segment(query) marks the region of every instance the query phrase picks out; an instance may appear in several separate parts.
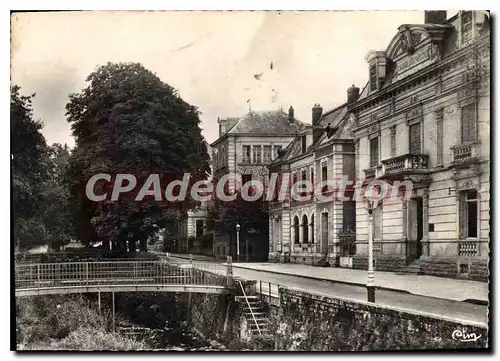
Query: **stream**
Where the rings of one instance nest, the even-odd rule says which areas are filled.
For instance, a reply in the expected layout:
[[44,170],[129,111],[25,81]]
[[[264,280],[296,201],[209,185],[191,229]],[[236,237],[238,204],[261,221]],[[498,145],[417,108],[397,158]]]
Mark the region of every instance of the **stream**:
[[228,351],[227,347],[215,340],[205,340],[200,336],[195,334],[189,330],[185,321],[179,322],[166,322],[164,328],[151,328],[134,324],[128,321],[117,324],[117,331],[130,337],[137,337],[146,340],[151,350],[166,351]]

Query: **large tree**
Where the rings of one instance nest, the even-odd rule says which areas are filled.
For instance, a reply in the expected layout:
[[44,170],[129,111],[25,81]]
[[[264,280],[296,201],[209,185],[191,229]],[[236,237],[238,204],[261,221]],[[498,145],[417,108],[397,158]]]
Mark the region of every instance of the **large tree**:
[[116,247],[125,249],[127,240],[134,244],[130,249],[135,250],[135,241],[141,240],[141,248],[145,251],[147,238],[155,233],[175,211],[191,209],[198,205],[190,199],[185,202],[134,202],[129,199],[115,202],[108,200],[97,203],[89,201],[85,195],[85,183],[95,173],[131,173],[137,176],[158,173],[174,179],[185,173],[191,173],[191,183],[206,179],[210,171],[207,145],[201,133],[198,109],[183,100],[171,86],[161,81],[155,74],[136,63],[110,63],[100,67],[87,78],[88,86],[77,94],[72,94],[66,107],[68,120],[71,124],[76,143],[76,147],[70,158],[70,172],[72,180],[72,194],[78,207],[77,226],[80,238],[89,241],[94,237],[113,242]]
[[42,218],[46,190],[45,186],[51,175],[52,169],[49,154],[49,149],[41,132],[43,125],[41,121],[33,118],[32,99],[35,95],[27,96],[20,95],[20,87],[14,85],[11,89],[10,111],[11,125],[11,135],[12,209],[15,245],[23,248],[45,244],[48,237],[48,233]]
[[[231,241],[231,250],[234,255],[236,244],[236,226],[240,224],[240,233],[243,238],[251,231],[258,231],[261,241],[268,240],[269,224],[268,202],[264,199],[264,195],[256,200],[251,201],[244,198],[239,191],[234,193],[235,199],[230,201],[214,200],[208,209],[207,224],[207,230],[221,234],[229,234]],[[226,194],[231,194],[226,189]]]
[[50,157],[52,170],[52,174],[46,184],[43,218],[43,222],[48,232],[50,247],[56,250],[62,245],[67,244],[71,239],[75,238],[75,228],[73,218],[73,201],[69,192],[69,186],[67,177],[70,154],[69,149],[66,144],[64,146],[55,142],[50,148]]

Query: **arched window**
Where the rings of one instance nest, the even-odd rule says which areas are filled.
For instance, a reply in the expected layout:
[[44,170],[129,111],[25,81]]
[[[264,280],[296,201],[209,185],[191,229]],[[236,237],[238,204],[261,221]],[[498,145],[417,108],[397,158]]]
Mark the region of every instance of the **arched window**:
[[302,226],[303,238],[303,242],[301,243],[308,243],[308,231],[309,231],[308,227],[309,227],[308,223],[308,219],[306,215],[303,215],[302,220]]
[[294,219],[293,227],[294,229],[294,243],[297,244],[300,242],[299,239],[299,220],[297,216],[295,216]]
[[315,243],[314,242],[314,233],[315,229],[314,226],[315,228],[314,221],[315,218],[314,213],[311,217],[311,244]]

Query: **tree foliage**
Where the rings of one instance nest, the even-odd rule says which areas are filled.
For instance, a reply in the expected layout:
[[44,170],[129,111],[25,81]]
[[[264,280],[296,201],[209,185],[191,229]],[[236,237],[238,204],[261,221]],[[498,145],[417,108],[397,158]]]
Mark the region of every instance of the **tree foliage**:
[[262,234],[267,232],[269,225],[268,203],[264,199],[264,195],[255,201],[245,200],[242,196],[240,192],[236,192],[234,200],[226,202],[221,200],[216,200],[208,210],[207,230],[212,231],[231,234],[235,232],[236,226],[239,223],[241,232],[245,233],[251,230],[259,230]]
[[47,145],[44,137],[41,132],[43,125],[41,121],[33,118],[32,100],[35,95],[25,96],[21,95],[19,86],[12,86],[11,91],[11,137],[12,205],[14,224],[14,238],[15,244],[22,248],[32,247],[49,243],[57,247],[68,242],[74,233],[71,212],[71,206],[68,189],[65,183],[65,177],[69,156],[69,150],[66,145],[54,144],[51,148]]
[[126,248],[126,241],[134,242],[139,239],[144,250],[147,238],[163,227],[165,220],[198,204],[191,199],[179,203],[118,201],[92,202],[85,197],[85,185],[87,180],[97,173],[129,173],[139,176],[154,173],[176,178],[185,173],[191,173],[191,183],[206,179],[210,171],[207,145],[201,133],[198,109],[182,100],[170,85],[163,82],[154,74],[138,63],[109,63],[100,67],[87,78],[88,86],[77,94],[72,94],[66,107],[68,120],[71,124],[76,143],[76,147],[70,158],[71,191],[77,208],[76,214],[78,235],[84,240],[98,239],[113,242],[116,247]]
[[49,152],[52,170],[52,174],[45,187],[45,191],[46,197],[44,201],[44,223],[48,231],[49,242],[52,249],[59,249],[61,245],[67,244],[70,240],[75,238],[75,228],[73,218],[73,201],[70,194],[67,176],[70,154],[67,144],[63,145],[56,143],[50,147]]
[[45,244],[48,234],[40,216],[43,211],[45,192],[45,185],[50,177],[51,171],[48,147],[44,138],[40,131],[43,126],[42,122],[34,119],[32,105],[32,98],[36,95],[26,96],[21,95],[19,86],[12,86],[11,91],[10,109],[11,127],[11,136],[12,208],[14,239],[16,246],[25,247]]

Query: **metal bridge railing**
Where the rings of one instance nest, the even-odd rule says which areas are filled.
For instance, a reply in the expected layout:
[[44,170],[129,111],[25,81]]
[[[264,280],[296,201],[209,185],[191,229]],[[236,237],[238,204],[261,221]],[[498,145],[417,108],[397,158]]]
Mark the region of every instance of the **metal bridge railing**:
[[223,286],[227,285],[226,267],[212,263],[174,263],[158,261],[101,261],[97,262],[40,263],[15,264],[15,289],[84,286],[127,285],[206,285]]
[[262,300],[266,299],[269,303],[271,303],[273,299],[278,299],[279,297],[279,289],[281,286],[275,283],[260,280],[257,284],[257,292],[260,296]]

